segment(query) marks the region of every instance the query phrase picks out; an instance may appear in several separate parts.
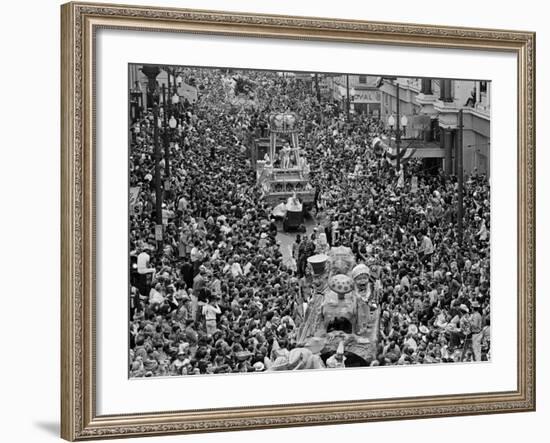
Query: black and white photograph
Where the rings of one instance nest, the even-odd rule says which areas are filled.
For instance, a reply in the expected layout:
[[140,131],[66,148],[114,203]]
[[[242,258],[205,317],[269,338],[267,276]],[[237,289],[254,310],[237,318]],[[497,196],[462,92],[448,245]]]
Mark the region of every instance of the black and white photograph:
[[491,362],[491,248],[491,82],[484,79],[420,78],[364,73],[290,72],[220,67],[134,64],[128,65],[128,113],[129,153],[128,166],[129,378],[201,375],[432,364],[477,364]]

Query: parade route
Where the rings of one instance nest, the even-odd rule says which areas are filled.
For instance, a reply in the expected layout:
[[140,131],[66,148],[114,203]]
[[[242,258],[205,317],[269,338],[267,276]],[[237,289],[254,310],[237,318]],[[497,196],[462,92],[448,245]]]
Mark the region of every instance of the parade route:
[[[416,98],[421,88],[427,96],[444,84],[443,94],[461,94],[473,88],[488,88],[487,82],[374,77],[343,74],[338,79],[352,82],[370,102],[353,104],[321,95],[311,77],[269,71],[146,65],[133,67],[134,83],[144,83],[131,97],[147,98],[131,102],[130,193],[130,272],[129,377],[179,376],[262,371],[489,361],[491,357],[490,326],[490,183],[486,168],[488,151],[480,149],[460,181],[457,166],[444,160],[463,127],[442,139],[440,148],[432,139],[448,128],[428,133],[432,121]],[[408,89],[407,101],[382,118],[379,111],[400,89]],[[484,141],[485,123],[478,121],[466,130],[477,131],[476,140]],[[171,100],[160,100],[158,81],[170,89]],[[481,118],[464,106],[457,115]],[[332,77],[320,75],[327,89]],[[273,209],[282,220],[271,223]],[[371,101],[385,95],[377,107]],[[347,90],[335,86],[334,95]]]

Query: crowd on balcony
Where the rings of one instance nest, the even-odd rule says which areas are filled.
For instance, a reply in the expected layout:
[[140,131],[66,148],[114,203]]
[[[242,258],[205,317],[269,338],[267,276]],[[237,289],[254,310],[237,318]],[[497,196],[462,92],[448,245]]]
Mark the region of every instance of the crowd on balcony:
[[[485,176],[473,174],[465,180],[462,240],[457,229],[457,181],[438,170],[426,170],[415,159],[402,166],[405,174],[399,175],[392,164],[372,148],[372,138],[385,131],[383,123],[368,116],[353,115],[349,121],[341,105],[324,99],[320,105],[315,85],[269,72],[253,71],[239,73],[249,80],[253,91],[247,90],[252,106],[232,105],[227,86],[228,71],[215,69],[184,69],[184,78],[200,85],[197,102],[184,102],[160,112],[175,114],[178,124],[175,129],[158,128],[161,145],[165,131],[170,143],[169,176],[165,157],[155,158],[155,122],[152,108],[142,109],[131,123],[130,186],[137,190],[130,209],[131,288],[129,333],[130,337],[129,376],[140,377],[265,371],[272,368],[280,349],[291,351],[311,295],[307,290],[306,258],[339,244],[351,247],[357,261],[368,265],[381,322],[376,356],[365,364],[375,366],[486,360],[490,358],[490,206],[489,183]],[[249,139],[265,132],[270,112],[289,109],[298,114],[302,128],[300,140],[310,165],[311,184],[316,190],[313,231],[296,239],[291,259],[285,258],[277,237],[278,228],[257,184],[250,162]],[[155,166],[158,161],[162,180],[162,214],[156,214]],[[162,219],[162,240],[155,231],[158,220]]]

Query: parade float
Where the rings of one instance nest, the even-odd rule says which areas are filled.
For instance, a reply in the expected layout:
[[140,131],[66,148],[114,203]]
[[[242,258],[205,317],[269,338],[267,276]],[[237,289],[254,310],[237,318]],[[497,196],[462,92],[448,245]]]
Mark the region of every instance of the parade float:
[[299,131],[298,119],[295,113],[289,112],[271,114],[269,118],[269,138],[258,138],[253,140],[251,160],[256,173],[257,184],[261,187],[265,200],[274,207],[282,203],[286,204],[291,197],[297,198],[306,210],[313,206],[315,192],[309,181],[309,166],[306,159],[301,152],[298,135]]
[[380,312],[378,305],[376,292],[370,283],[368,266],[361,264],[356,265],[352,250],[346,247],[334,247],[326,254],[314,255],[308,259],[308,269],[311,298],[306,309],[304,321],[299,328],[296,341],[298,348],[310,348],[313,342],[318,350],[317,353],[329,368],[336,361],[332,358],[341,355],[340,363],[344,367],[366,366],[376,359]]

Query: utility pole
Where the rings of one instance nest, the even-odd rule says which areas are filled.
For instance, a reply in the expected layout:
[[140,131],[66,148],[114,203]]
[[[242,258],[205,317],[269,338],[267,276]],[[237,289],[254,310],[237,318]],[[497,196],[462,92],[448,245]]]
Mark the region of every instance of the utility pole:
[[458,177],[458,233],[459,247],[463,246],[462,245],[463,237],[463,216],[464,212],[463,203],[463,186],[464,188],[463,179],[463,111],[461,108],[458,113],[458,135],[456,147],[457,151],[457,157],[458,169],[457,173]]
[[170,76],[171,76],[169,68],[165,68],[167,73],[167,78],[168,90],[165,98],[169,101],[165,101],[164,118],[165,142],[165,176],[169,177],[171,172],[170,169],[170,149],[168,137],[168,133],[167,118],[168,118],[167,111],[172,112],[172,102],[171,104],[172,96],[172,92]]
[[347,115],[347,120],[349,123],[350,119],[350,99],[349,80],[349,74],[346,74],[346,85],[347,103],[347,109],[346,107]]
[[165,176],[169,176],[170,171],[169,170],[169,142],[168,137],[169,135],[167,119],[168,110],[166,89],[164,83],[162,86],[163,108],[163,141],[165,161]]
[[154,108],[154,147],[155,169],[155,204],[156,220],[156,224],[162,226],[162,194],[161,181],[160,166],[161,154],[159,140],[159,120],[158,103]]
[[396,133],[396,150],[397,160],[396,167],[398,172],[400,171],[401,165],[400,147],[401,143],[401,127],[400,104],[400,89],[397,80],[395,80],[396,92],[396,112],[397,116],[396,123],[397,128]]

